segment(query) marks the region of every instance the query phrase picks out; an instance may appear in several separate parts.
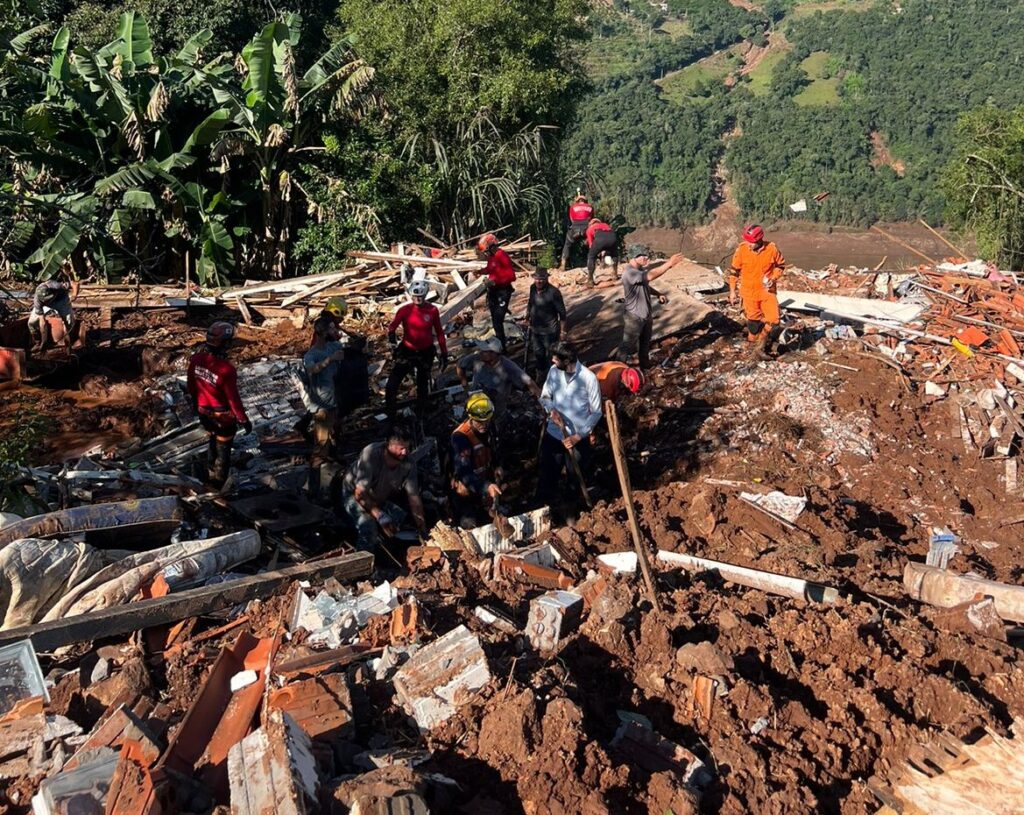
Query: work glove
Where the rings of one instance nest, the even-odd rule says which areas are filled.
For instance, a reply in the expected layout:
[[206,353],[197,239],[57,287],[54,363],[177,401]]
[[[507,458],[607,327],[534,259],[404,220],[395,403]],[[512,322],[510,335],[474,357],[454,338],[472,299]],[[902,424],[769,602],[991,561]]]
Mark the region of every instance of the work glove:
[[388,342],[393,352],[397,349],[398,345],[398,341],[397,334],[393,332],[388,333]]
[[246,419],[243,425],[244,430],[247,435],[252,433],[253,429],[253,425],[251,419]]

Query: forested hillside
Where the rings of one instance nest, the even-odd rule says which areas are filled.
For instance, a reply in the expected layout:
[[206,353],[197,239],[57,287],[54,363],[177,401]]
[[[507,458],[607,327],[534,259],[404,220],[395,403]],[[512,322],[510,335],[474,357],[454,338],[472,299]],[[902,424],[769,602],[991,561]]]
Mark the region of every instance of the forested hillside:
[[[715,167],[722,156],[743,213],[750,218],[800,217],[862,226],[876,220],[942,219],[946,204],[939,178],[954,152],[953,135],[958,116],[984,105],[1006,108],[1024,102],[1024,4],[975,0],[834,0],[820,3],[783,0],[747,4],[749,12],[722,0],[669,0],[666,12],[647,3],[619,1],[594,15],[595,35],[588,58],[593,85],[566,140],[562,159],[569,189],[580,179],[598,192],[609,207],[642,224],[675,225],[702,218],[715,203]],[[807,213],[793,217],[787,205],[803,198],[812,202]],[[819,207],[812,195],[830,192]]]

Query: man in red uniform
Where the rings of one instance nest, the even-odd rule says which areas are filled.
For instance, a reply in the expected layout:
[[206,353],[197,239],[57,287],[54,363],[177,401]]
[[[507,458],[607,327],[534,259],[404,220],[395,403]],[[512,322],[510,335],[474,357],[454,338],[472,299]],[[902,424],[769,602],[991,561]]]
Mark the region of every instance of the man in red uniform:
[[763,359],[768,358],[781,332],[779,305],[776,292],[778,279],[783,275],[786,263],[775,243],[765,241],[764,229],[758,225],[751,225],[743,232],[743,241],[734,253],[728,278],[730,293],[730,305],[734,305],[737,286],[747,322],[748,342],[755,343],[754,356]]
[[227,352],[235,334],[234,325],[219,320],[208,327],[204,347],[190,358],[187,377],[187,389],[200,422],[209,434],[208,457],[208,482],[219,490],[226,481],[229,473],[233,438],[241,424],[247,433],[252,432],[252,424],[247,416],[237,388],[237,374],[235,366],[226,359]]
[[[415,371],[417,387],[417,402],[416,411],[420,418],[424,417],[430,390],[430,375],[435,355],[434,336],[440,349],[440,365],[442,372],[447,365],[448,355],[445,336],[442,328],[438,309],[425,301],[430,286],[423,280],[414,280],[406,287],[412,301],[400,307],[388,328],[388,339],[394,351],[394,365],[388,377],[385,394],[386,411],[391,421],[395,418],[398,389],[408,374]],[[402,342],[398,341],[397,330],[400,325],[403,329]]]
[[515,270],[509,255],[499,247],[495,234],[487,233],[478,241],[478,251],[488,259],[485,273],[487,277],[487,302],[495,335],[502,344],[502,353],[507,353],[507,345],[504,324],[513,292],[513,284],[516,278]]
[[568,210],[568,218],[569,222],[565,240],[562,251],[560,270],[564,271],[571,253],[573,245],[584,236],[588,224],[593,217],[594,213],[593,207],[588,203],[586,196],[578,193]]
[[612,259],[617,272],[617,251],[618,237],[610,225],[597,218],[591,218],[586,231],[586,240],[589,248],[587,262],[588,281],[591,286],[596,285],[595,274],[597,260],[601,252],[606,252]]

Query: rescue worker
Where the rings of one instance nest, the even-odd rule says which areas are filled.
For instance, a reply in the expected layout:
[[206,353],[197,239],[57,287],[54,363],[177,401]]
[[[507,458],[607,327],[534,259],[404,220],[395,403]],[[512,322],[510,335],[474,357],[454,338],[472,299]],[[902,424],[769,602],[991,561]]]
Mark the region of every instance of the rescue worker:
[[496,407],[485,393],[475,393],[469,397],[466,406],[466,419],[456,428],[451,437],[452,471],[452,498],[454,519],[462,528],[470,529],[480,525],[483,519],[483,509],[488,505],[493,506],[501,494],[500,471],[496,464],[491,428]]
[[408,459],[412,448],[412,432],[402,424],[395,424],[384,441],[367,445],[347,472],[343,484],[342,500],[343,506],[355,525],[357,533],[357,549],[374,552],[380,543],[381,532],[390,537],[395,536],[405,513],[389,501],[398,490],[404,490],[416,527],[421,537],[426,538],[427,532],[424,508],[419,489],[416,464]]
[[541,440],[538,483],[536,497],[539,504],[555,505],[565,470],[570,478],[575,478],[575,469],[566,456],[576,456],[582,473],[588,471],[592,450],[590,435],[602,416],[601,392],[596,376],[579,361],[575,349],[567,343],[559,342],[552,348],[552,365],[544,384],[540,400],[548,415],[545,431]]
[[74,316],[72,300],[77,297],[79,289],[79,281],[65,271],[38,285],[34,293],[32,308],[28,320],[28,326],[33,342],[33,350],[43,350],[50,345],[51,337],[47,316],[59,316],[65,327],[64,342],[70,346],[72,329],[74,325]]
[[613,258],[613,268],[617,273],[617,253],[618,237],[610,225],[597,218],[591,218],[586,231],[586,240],[589,248],[587,262],[588,283],[592,286],[596,286],[595,271],[598,258],[603,251]]
[[515,270],[511,259],[505,250],[501,249],[494,234],[488,232],[478,242],[478,251],[487,258],[487,265],[484,271],[487,276],[487,302],[495,335],[501,343],[503,352],[507,351],[507,343],[504,324],[513,293],[513,284],[516,278]]
[[578,192],[568,210],[568,227],[562,250],[560,270],[564,271],[568,262],[574,244],[584,236],[588,225],[594,214],[594,209],[589,203],[586,196]]
[[642,244],[633,244],[627,251],[629,260],[621,276],[624,294],[624,318],[623,337],[620,345],[612,358],[621,361],[628,361],[634,352],[638,352],[640,370],[651,368],[650,355],[653,326],[652,294],[663,304],[667,302],[667,297],[650,286],[650,282],[665,274],[683,258],[682,253],[677,253],[655,268],[649,270],[650,250]]
[[200,422],[209,434],[208,453],[208,482],[217,489],[222,488],[229,474],[233,439],[241,424],[247,434],[252,432],[252,424],[246,413],[238,391],[236,367],[225,358],[235,335],[235,328],[230,322],[217,321],[207,328],[205,346],[191,357],[187,374],[187,388]]
[[[343,321],[348,309],[346,298],[339,296],[332,296],[327,302],[314,324],[310,344],[311,349],[317,344],[317,323],[324,318],[331,320],[337,328],[339,333],[337,340],[344,345],[348,337],[342,326]],[[310,429],[314,422],[316,410],[308,410],[294,427],[308,442],[314,443],[314,434]]]
[[734,253],[728,278],[730,293],[730,305],[734,306],[738,287],[747,325],[747,340],[753,344],[753,354],[760,359],[767,359],[773,353],[773,346],[781,333],[779,304],[776,293],[778,280],[785,270],[786,263],[775,243],[765,241],[765,234],[761,225],[750,225],[743,231],[743,240]]
[[464,387],[483,392],[493,404],[493,411],[500,421],[506,414],[509,397],[513,388],[520,390],[527,390],[539,399],[541,390],[525,371],[501,352],[501,347],[496,338],[490,338],[483,343],[478,351],[462,357],[457,364],[458,377]]
[[337,382],[339,364],[345,357],[345,351],[339,340],[340,332],[331,314],[325,312],[313,323],[316,341],[303,358],[313,429],[312,435],[313,447],[310,462],[310,470],[307,487],[310,498],[317,499],[320,493],[321,470],[330,453],[338,409]]
[[602,400],[609,400],[615,403],[626,393],[636,395],[642,388],[645,382],[644,374],[638,368],[632,368],[620,361],[609,361],[588,366],[597,378],[601,393]]
[[[396,413],[397,392],[409,373],[415,372],[417,390],[416,411],[421,420],[425,414],[431,386],[430,376],[436,351],[434,343],[435,337],[440,351],[440,365],[442,372],[447,365],[448,359],[446,339],[441,325],[439,311],[435,306],[426,302],[429,286],[425,280],[415,280],[408,283],[407,290],[412,301],[400,307],[388,328],[388,340],[394,351],[394,363],[386,385],[385,399],[387,416],[393,421]],[[400,344],[396,333],[399,326],[404,330]]]
[[528,352],[532,356],[534,371],[538,381],[543,381],[550,366],[551,349],[561,338],[563,331],[568,332],[567,315],[561,291],[550,283],[548,270],[539,266],[533,276],[533,283],[529,291],[526,320],[530,342],[530,348]]

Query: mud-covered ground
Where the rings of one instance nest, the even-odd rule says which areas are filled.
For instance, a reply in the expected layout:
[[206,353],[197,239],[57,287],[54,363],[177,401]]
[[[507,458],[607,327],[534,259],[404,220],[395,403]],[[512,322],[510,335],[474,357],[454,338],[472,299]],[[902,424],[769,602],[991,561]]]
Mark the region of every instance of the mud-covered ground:
[[[941,733],[970,741],[987,727],[1004,734],[1024,710],[1024,675],[1015,643],[985,638],[951,615],[908,600],[901,581],[907,560],[924,561],[931,526],[947,526],[962,538],[950,569],[1020,584],[1024,525],[1005,523],[1024,516],[1022,501],[1002,484],[1003,463],[964,449],[951,398],[932,400],[854,343],[827,342],[828,355],[796,350],[766,364],[750,361],[742,333],[718,316],[682,339],[663,342],[654,360],[675,352],[642,395],[622,404],[621,413],[641,528],[649,545],[813,580],[838,588],[843,597],[833,606],[777,597],[669,568],[656,573],[662,611],[654,611],[637,578],[615,578],[555,658],[540,658],[517,636],[484,626],[472,613],[481,601],[502,608],[522,627],[536,587],[506,583],[463,558],[397,577],[396,586],[414,590],[424,610],[422,629],[428,640],[462,622],[480,635],[494,679],[482,694],[424,740],[434,756],[421,770],[443,773],[460,783],[448,811],[537,815],[569,813],[874,813],[879,806],[865,782],[899,764],[913,747]],[[15,398],[47,412],[63,431],[139,434],[147,431],[142,356],[153,331],[167,330],[173,352],[154,363],[161,372],[175,366],[202,332],[167,319],[138,335],[139,368],[89,372],[104,379],[94,406],[82,401],[86,386],[72,394],[39,388],[20,391]],[[602,501],[553,534],[573,578],[582,579],[598,554],[632,548],[609,454],[603,451],[591,476]],[[643,714],[658,733],[697,754],[715,776],[698,800],[671,771],[650,773],[611,746],[621,711]],[[348,669],[356,693],[359,743],[410,746],[418,738],[386,687],[363,665]],[[216,653],[217,639],[183,649],[160,665],[143,665],[141,676],[180,718]],[[808,498],[794,529],[788,529],[738,499],[739,491],[777,490]],[[305,348],[309,329],[243,329],[241,359]],[[55,694],[56,704],[89,725],[77,671]],[[694,708],[692,685],[698,675],[719,682],[709,717]],[[251,614],[254,633],[269,633],[283,612],[268,603]]]

